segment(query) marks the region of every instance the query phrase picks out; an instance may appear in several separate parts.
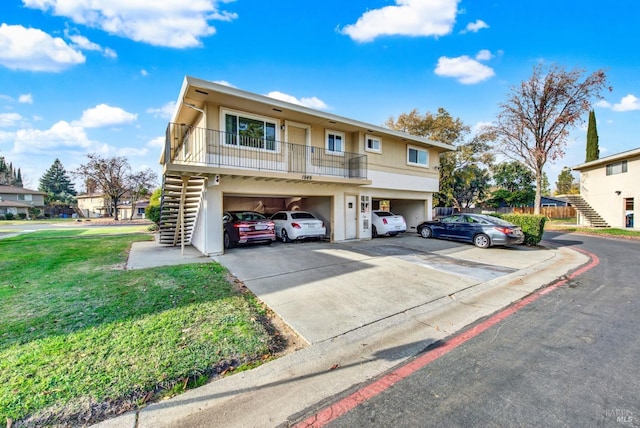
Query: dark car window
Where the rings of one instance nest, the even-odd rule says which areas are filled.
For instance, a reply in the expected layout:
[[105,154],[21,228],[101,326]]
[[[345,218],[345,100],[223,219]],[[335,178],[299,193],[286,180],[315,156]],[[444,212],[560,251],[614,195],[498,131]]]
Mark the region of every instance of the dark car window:
[[479,223],[479,221],[474,218],[469,216],[465,216],[464,218],[464,222],[469,223]]
[[445,223],[451,223],[460,222],[461,220],[461,216],[459,215],[453,215],[455,216],[450,216],[442,218],[442,222]]
[[294,213],[291,213],[292,220],[293,219],[315,219],[315,218],[311,213],[303,212],[298,212]]
[[380,217],[392,216],[394,215],[390,212],[382,211],[377,211],[374,213]]
[[286,214],[282,212],[278,212],[280,213],[277,213],[272,216],[272,220],[285,220],[286,218]]

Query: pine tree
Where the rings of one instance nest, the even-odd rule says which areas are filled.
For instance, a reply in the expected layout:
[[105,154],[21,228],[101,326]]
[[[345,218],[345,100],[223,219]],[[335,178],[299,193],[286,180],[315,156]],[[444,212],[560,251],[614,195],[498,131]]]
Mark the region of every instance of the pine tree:
[[50,204],[60,203],[65,204],[69,204],[74,202],[76,193],[74,186],[59,159],[56,159],[52,165],[44,174],[40,179],[39,191],[47,193],[47,203]]
[[10,185],[10,180],[11,178],[8,166],[5,161],[5,158],[2,156],[0,156],[0,185]]
[[578,188],[573,176],[570,168],[564,167],[558,177],[558,181],[556,183],[556,194],[561,195],[574,194],[578,193]]
[[597,130],[596,125],[595,113],[592,109],[589,114],[588,129],[587,134],[586,157],[586,162],[588,162],[599,159],[599,147]]

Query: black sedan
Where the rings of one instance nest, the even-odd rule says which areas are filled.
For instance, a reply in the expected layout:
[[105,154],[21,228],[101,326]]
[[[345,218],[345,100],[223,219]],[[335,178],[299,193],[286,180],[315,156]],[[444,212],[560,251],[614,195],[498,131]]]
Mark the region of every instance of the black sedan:
[[424,238],[439,238],[457,240],[469,242],[480,248],[487,248],[494,245],[512,245],[523,244],[525,237],[520,227],[496,217],[478,214],[457,214],[444,217],[437,220],[421,222],[417,227],[418,233]]

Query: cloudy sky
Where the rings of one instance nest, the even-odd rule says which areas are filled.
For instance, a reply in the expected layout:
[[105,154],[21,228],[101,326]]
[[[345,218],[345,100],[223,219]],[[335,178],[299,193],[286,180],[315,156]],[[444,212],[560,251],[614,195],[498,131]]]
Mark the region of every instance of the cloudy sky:
[[[613,90],[595,107],[602,156],[640,147],[640,56],[638,52],[640,3],[633,1],[598,2],[573,0],[525,2],[509,0],[420,0],[325,1],[188,0],[2,0],[0,19],[0,154],[21,169],[27,186],[36,189],[40,178],[58,156],[68,172],[86,161],[86,153],[127,157],[135,170],[149,167],[160,172],[158,163],[164,132],[185,75],[232,85],[243,90],[275,97],[377,125],[415,108],[422,112],[436,112],[440,106],[473,128],[480,124],[493,121],[510,88],[529,78],[535,63],[559,64],[568,69],[605,70]],[[547,169],[552,185],[563,166],[574,166],[584,161],[586,126],[575,128],[564,157]]]

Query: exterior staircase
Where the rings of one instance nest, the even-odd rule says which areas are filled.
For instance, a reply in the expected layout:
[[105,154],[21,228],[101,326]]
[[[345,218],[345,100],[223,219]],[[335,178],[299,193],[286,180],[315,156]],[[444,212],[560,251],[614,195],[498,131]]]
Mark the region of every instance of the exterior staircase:
[[201,205],[203,194],[206,184],[206,178],[202,177],[170,175],[164,175],[163,182],[160,217],[159,244],[174,246],[190,245],[193,231]]
[[579,195],[566,195],[567,201],[583,216],[588,220],[592,227],[598,227],[605,228],[610,227],[606,221]]

